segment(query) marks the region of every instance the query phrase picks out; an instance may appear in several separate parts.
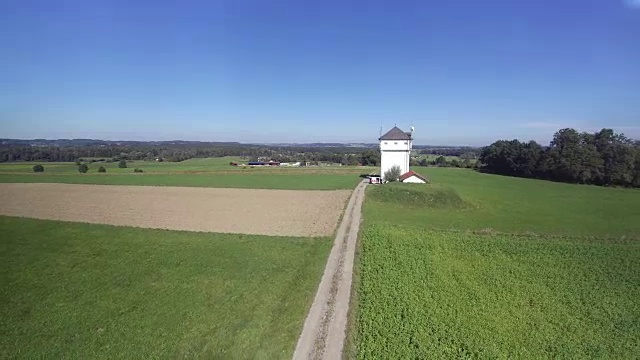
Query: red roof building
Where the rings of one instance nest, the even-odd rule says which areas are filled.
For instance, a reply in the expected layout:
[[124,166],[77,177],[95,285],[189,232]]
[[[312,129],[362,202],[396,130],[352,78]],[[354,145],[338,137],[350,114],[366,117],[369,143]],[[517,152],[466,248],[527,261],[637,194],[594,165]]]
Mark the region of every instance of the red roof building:
[[427,178],[416,172],[412,170],[411,170],[403,174],[399,177],[399,181],[401,182],[412,183],[427,183],[429,182]]

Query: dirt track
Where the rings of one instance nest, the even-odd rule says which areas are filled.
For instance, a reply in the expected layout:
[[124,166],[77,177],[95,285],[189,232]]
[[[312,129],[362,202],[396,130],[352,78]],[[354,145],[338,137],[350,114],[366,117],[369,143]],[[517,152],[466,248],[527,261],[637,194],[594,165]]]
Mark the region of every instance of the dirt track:
[[293,360],[320,359],[326,359],[330,360],[339,359],[343,357],[352,280],[354,257],[361,217],[361,209],[365,194],[366,181],[362,181],[355,189],[349,201],[341,224],[337,232],[335,240],[314,300],[306,318],[293,356]]
[[0,184],[0,215],[18,216],[45,219],[194,231],[293,236],[328,236],[334,232],[342,211],[351,191],[309,191],[205,188],[55,184]]

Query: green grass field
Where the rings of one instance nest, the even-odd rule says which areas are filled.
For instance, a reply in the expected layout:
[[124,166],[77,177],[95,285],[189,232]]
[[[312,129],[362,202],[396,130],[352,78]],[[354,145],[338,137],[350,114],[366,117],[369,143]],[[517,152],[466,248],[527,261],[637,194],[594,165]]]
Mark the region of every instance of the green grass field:
[[434,184],[426,186],[415,184],[393,184],[372,188],[368,191],[364,217],[375,222],[406,225],[426,229],[455,230],[492,230],[506,233],[559,235],[568,236],[627,236],[640,237],[640,204],[640,191],[633,189],[623,189],[567,184],[478,173],[468,169],[436,168],[418,168],[419,172],[431,179]]
[[170,186],[183,186],[229,188],[251,188],[274,189],[307,190],[328,190],[353,189],[361,179],[354,175],[333,174],[320,176],[316,174],[270,174],[245,173],[241,174],[157,174],[97,175],[59,175],[47,176],[19,174],[13,175],[0,175],[0,183],[59,183],[82,184],[123,185]]
[[393,184],[368,188],[364,209],[364,217],[355,283],[357,301],[353,317],[350,356],[361,358],[634,358],[640,351],[640,307],[640,221],[640,192],[636,190],[573,185],[489,175],[461,169],[430,168],[418,170],[434,182],[430,185]]
[[[359,174],[362,169],[376,170],[378,168],[372,168],[348,166],[293,167],[267,167],[233,166],[229,165],[230,162],[247,163],[249,159],[237,157],[220,157],[218,158],[194,158],[179,162],[163,162],[136,160],[127,162],[127,168],[118,168],[118,162],[85,162],[89,167],[89,174],[97,174],[98,167],[103,166],[107,170],[106,174],[131,174],[135,168],[141,168],[146,173],[158,174],[187,173],[234,172],[285,172],[289,173],[304,172],[316,172],[320,171]],[[66,174],[75,175],[79,174],[77,165],[73,162],[14,162],[12,163],[0,163],[0,174],[33,174],[32,167],[37,164],[44,166],[45,170],[41,175],[54,174]]]
[[0,294],[0,358],[72,358],[77,359],[188,358],[290,358],[331,246],[331,240],[180,232],[58,222],[6,217],[0,217],[0,279],[3,286]]
[[507,235],[487,236],[459,233],[424,232],[398,226],[368,225],[363,235],[363,255],[361,266],[358,358],[517,358],[599,358],[626,359],[635,357],[640,351],[640,312],[637,305],[640,294],[640,246],[639,242],[515,237]]
[[[136,160],[127,162],[127,168],[118,168],[118,162],[108,162],[104,161],[92,162],[86,162],[89,167],[89,173],[95,173],[100,166],[106,167],[107,174],[114,173],[119,174],[132,173],[135,168],[140,168],[147,172],[155,173],[196,172],[207,172],[221,170],[242,170],[242,168],[228,165],[231,162],[246,163],[248,160],[237,157],[221,157],[219,158],[196,158],[187,160],[180,162],[161,162]],[[4,163],[0,164],[0,173],[32,173],[32,167],[37,164],[43,165],[45,169],[44,174],[78,174],[77,167],[74,162],[15,162],[13,163]]]
[[[419,152],[415,151],[412,154],[412,158],[415,157],[414,159],[418,161],[425,159],[428,161],[434,161],[441,155],[427,154],[420,154]],[[458,156],[454,156],[444,155],[444,158],[448,161],[457,160],[461,162],[464,160],[462,158]],[[478,161],[477,159],[470,159],[471,162],[474,163]]]
[[[118,185],[177,186],[215,187],[282,189],[303,190],[324,190],[353,189],[361,179],[359,174],[372,172],[374,168],[360,167],[331,167],[286,168],[282,167],[266,168],[237,167],[228,165],[230,161],[244,161],[238,158],[222,157],[224,158],[192,159],[176,163],[135,161],[129,164],[127,169],[119,169],[117,163],[105,163],[101,162],[89,163],[89,172],[85,174],[78,173],[75,163],[10,163],[0,164],[0,183],[32,182],[43,183],[65,183]],[[45,173],[32,173],[32,167],[36,164],[44,164]],[[96,173],[100,166],[107,168],[107,173]],[[144,173],[133,173],[134,167],[143,169]]]

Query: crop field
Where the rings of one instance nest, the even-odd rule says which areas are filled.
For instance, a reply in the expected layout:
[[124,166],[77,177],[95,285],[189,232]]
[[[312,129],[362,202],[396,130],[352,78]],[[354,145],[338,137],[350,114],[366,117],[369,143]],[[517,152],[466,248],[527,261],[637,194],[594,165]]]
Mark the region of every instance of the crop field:
[[394,184],[369,188],[364,208],[364,218],[355,283],[357,303],[352,318],[350,357],[361,358],[632,358],[640,352],[640,311],[637,300],[640,292],[640,191],[563,184],[482,174],[468,170],[433,168],[421,172],[434,182],[430,185]]
[[61,222],[7,217],[0,217],[0,280],[2,284],[0,295],[0,358],[64,358],[87,359],[142,358],[291,358],[298,335],[322,272],[331,244],[330,238],[302,238],[184,232]]
[[[300,168],[274,167],[243,167],[229,166],[230,161],[243,161],[237,158],[223,157],[225,158],[193,159],[175,163],[165,162],[135,161],[128,164],[128,168],[120,169],[117,163],[96,162],[88,163],[89,171],[84,174],[79,173],[74,163],[12,163],[0,164],[0,183],[59,183],[82,184],[125,185],[214,187],[307,190],[336,190],[353,189],[360,180],[359,175],[373,172],[376,168],[358,167],[304,167]],[[32,173],[32,167],[37,164],[42,164],[46,170],[42,173]],[[97,169],[103,165],[108,172],[98,174]],[[143,169],[144,173],[133,173],[135,168]]]
[[369,225],[363,235],[360,289],[359,358],[586,358],[631,358],[640,352],[640,312],[637,307],[640,296],[640,243],[632,241],[619,241],[517,237],[509,235],[487,236],[464,233],[423,232],[405,228],[385,225]]
[[325,191],[193,188],[179,187],[157,187],[57,184],[19,184],[0,184],[0,215],[7,215],[46,219],[181,230],[268,235],[301,236],[330,236],[334,232],[343,209],[350,194],[348,190]]

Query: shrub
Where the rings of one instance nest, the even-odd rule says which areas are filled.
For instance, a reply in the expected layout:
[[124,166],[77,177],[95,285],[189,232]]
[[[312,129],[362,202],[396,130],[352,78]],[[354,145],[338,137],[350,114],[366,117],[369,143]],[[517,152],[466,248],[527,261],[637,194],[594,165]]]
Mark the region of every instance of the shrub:
[[98,172],[101,173],[106,173],[106,168],[104,166],[100,166],[98,169]]
[[403,174],[401,174],[401,170],[399,166],[395,165],[388,170],[384,173],[384,180],[387,181],[391,182],[398,181],[399,177]]
[[142,173],[143,171],[143,170],[139,168],[135,168],[134,171],[136,173]]
[[126,160],[120,160],[120,161],[118,165],[119,168],[127,168],[127,164]]
[[86,164],[82,164],[78,166],[78,170],[80,173],[84,173],[88,172],[89,168]]
[[82,165],[81,164],[81,162],[79,159],[75,161],[75,165],[78,166]]
[[37,165],[33,166],[33,172],[44,172],[44,167],[41,165]]

